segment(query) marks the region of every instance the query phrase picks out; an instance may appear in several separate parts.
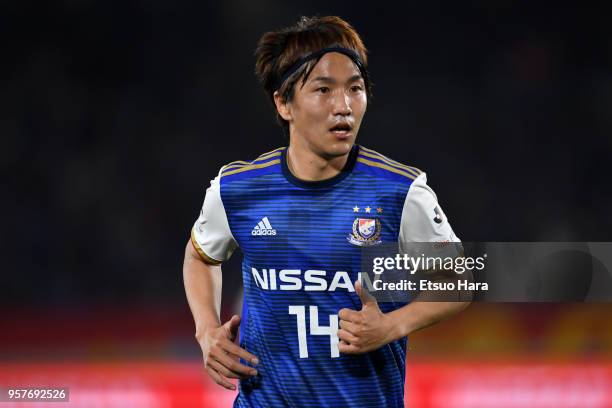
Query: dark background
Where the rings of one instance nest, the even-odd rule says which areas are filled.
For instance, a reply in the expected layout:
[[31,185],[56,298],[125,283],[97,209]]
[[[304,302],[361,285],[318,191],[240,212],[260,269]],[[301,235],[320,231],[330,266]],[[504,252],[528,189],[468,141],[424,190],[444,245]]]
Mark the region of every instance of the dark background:
[[[608,168],[612,150],[612,30],[603,4],[491,1],[406,4],[302,2],[291,5],[280,1],[174,2],[123,1],[13,2],[0,6],[0,31],[3,39],[0,102],[1,163],[4,182],[2,213],[3,288],[0,303],[8,307],[85,306],[93,304],[163,304],[185,306],[181,269],[184,248],[209,182],[225,162],[250,159],[285,144],[269,104],[253,73],[255,44],[263,32],[292,24],[302,15],[339,15],[353,24],[369,47],[374,94],[357,141],[394,159],[425,170],[458,236],[465,241],[610,241],[612,197]],[[225,269],[224,293],[235,293],[240,284],[237,255]]]

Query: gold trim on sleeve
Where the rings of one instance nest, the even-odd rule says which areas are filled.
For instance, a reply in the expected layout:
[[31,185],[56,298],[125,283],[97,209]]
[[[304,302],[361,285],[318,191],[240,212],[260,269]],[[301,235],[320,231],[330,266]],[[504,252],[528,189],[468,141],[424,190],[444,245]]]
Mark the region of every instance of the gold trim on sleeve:
[[209,256],[205,253],[197,242],[195,236],[193,229],[191,231],[191,242],[194,248],[205,263],[212,265],[219,265],[223,262],[218,260],[217,260]]

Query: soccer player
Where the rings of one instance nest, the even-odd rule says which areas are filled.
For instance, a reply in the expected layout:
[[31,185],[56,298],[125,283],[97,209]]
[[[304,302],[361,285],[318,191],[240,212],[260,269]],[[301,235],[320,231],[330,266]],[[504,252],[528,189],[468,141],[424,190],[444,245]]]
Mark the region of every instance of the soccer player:
[[[339,17],[303,18],[294,26],[262,35],[256,51],[256,73],[275,107],[278,120],[289,140],[289,146],[270,151],[249,162],[236,161],[222,167],[208,189],[185,252],[184,279],[186,293],[196,326],[196,337],[203,352],[206,372],[218,385],[235,390],[232,379],[240,379],[235,407],[403,407],[406,335],[461,311],[467,304],[459,302],[414,302],[406,304],[379,303],[366,292],[359,281],[361,249],[386,243],[433,242],[459,242],[421,170],[399,163],[355,143],[370,95],[366,50],[356,31]],[[242,249],[244,294],[242,315],[220,323],[221,265],[238,246]]]

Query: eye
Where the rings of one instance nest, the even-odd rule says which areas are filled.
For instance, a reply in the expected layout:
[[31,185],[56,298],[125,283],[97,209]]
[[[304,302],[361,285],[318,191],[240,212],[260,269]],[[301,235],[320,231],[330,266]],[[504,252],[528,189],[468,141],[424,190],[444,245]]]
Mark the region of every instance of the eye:
[[317,91],[323,94],[324,94],[328,93],[330,89],[327,87],[321,87],[317,89]]
[[349,89],[354,92],[358,92],[363,90],[363,87],[360,85],[354,85]]

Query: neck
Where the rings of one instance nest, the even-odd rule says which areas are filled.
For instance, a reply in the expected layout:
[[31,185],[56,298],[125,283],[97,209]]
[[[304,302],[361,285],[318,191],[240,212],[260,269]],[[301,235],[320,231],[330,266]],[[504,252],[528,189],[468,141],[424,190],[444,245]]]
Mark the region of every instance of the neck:
[[331,178],[339,174],[347,162],[350,152],[344,155],[330,158],[324,157],[314,152],[308,148],[292,141],[287,151],[287,164],[292,174],[297,178],[306,181],[319,181]]

